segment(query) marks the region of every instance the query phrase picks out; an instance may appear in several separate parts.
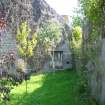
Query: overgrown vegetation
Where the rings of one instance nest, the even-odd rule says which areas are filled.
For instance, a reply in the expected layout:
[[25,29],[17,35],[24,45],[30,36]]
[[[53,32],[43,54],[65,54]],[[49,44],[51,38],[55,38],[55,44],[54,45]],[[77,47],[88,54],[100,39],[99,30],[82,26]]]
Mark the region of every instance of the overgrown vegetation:
[[73,16],[72,21],[72,33],[70,43],[71,48],[72,46],[72,56],[73,68],[76,69],[77,72],[80,77],[81,77],[79,81],[80,88],[79,92],[80,90],[80,95],[82,94],[85,99],[86,97],[87,101],[90,97],[88,84],[87,71],[87,70],[83,62],[84,62],[84,60],[83,56],[84,58],[83,45],[84,47],[83,42],[83,36],[84,38],[83,33],[84,35],[83,30],[83,23],[82,16],[81,18],[78,14],[77,16]]
[[[35,57],[32,57],[30,63],[31,61],[31,65],[32,63],[34,60],[34,67],[38,68],[38,70],[43,68],[44,64],[45,64],[45,60],[46,60],[50,57],[48,56],[52,57],[52,61],[53,60],[53,56],[51,56],[51,51],[53,51],[59,44],[61,40],[62,34],[62,26],[59,22],[52,20],[50,20],[45,23],[43,22],[40,27],[37,33],[37,45],[35,50],[34,48],[34,54],[33,56]],[[33,60],[32,62],[32,58]]]
[[[4,101],[5,105],[7,100],[8,102],[11,89],[15,87],[14,86],[20,85],[19,86],[14,89],[11,94],[11,101],[7,103],[10,105],[71,105],[94,105],[94,102],[88,102],[90,101],[87,93],[88,88],[87,85],[87,78],[85,74],[85,70],[81,67],[85,67],[88,62],[90,59],[97,68],[98,71],[100,69],[95,65],[98,65],[99,61],[98,57],[100,48],[100,43],[98,43],[99,39],[103,36],[104,38],[105,34],[105,1],[103,0],[79,0],[82,8],[84,23],[82,20],[80,16],[73,17],[72,28],[72,33],[70,41],[70,45],[72,49],[72,51],[73,65],[74,69],[78,70],[80,74],[79,76],[74,72],[73,71],[69,72],[70,71],[58,72],[53,74],[47,73],[49,74],[43,74],[35,76],[32,76],[31,80],[29,82],[28,80],[29,86],[27,86],[27,76],[24,71],[26,69],[28,58],[30,58],[30,62],[29,66],[30,65],[34,62],[33,68],[42,67],[44,64],[46,60],[45,58],[46,54],[48,58],[49,51],[53,51],[53,57],[51,54],[52,58],[53,66],[54,68],[54,51],[55,49],[62,39],[62,25],[55,21],[47,21],[46,23],[42,23],[36,35],[36,33],[32,30],[31,29],[28,24],[27,21],[22,22],[18,28],[16,37],[18,50],[20,57],[24,58],[24,60],[19,61],[15,62],[15,59],[11,64],[10,61],[9,61],[5,63],[5,66],[13,66],[14,63],[17,63],[18,67],[19,74],[19,78],[16,76],[8,74],[7,73],[3,76],[1,71],[0,78],[0,91],[1,99]],[[83,29],[88,28],[89,28],[88,33],[87,31],[87,36],[84,35],[85,30]],[[84,98],[84,95],[82,97],[78,97],[82,95],[80,94],[85,94]],[[39,65],[40,60],[43,64]],[[3,71],[2,67],[3,65],[2,64],[0,68]],[[25,80],[26,84],[21,82]],[[88,26],[84,27],[88,22]],[[34,59],[35,57],[38,58],[39,56],[39,59]],[[6,68],[7,71],[9,71],[9,68]],[[85,61],[87,63],[82,63]],[[23,84],[19,85],[19,83]],[[26,90],[24,89],[26,86]],[[85,98],[87,99],[82,100]],[[26,62],[23,61],[26,60]],[[98,75],[97,78],[99,78]],[[0,104],[3,105],[3,103]]]
[[55,21],[49,21],[45,23],[43,23],[38,32],[38,41],[39,43],[37,44],[41,44],[41,47],[42,45],[47,52],[50,48],[50,51],[54,46],[54,49],[57,45],[57,43],[58,45],[61,40],[62,32],[61,28],[63,27],[59,25],[61,24]]
[[72,20],[72,33],[70,41],[70,46],[72,50],[72,55],[73,65],[74,69],[80,69],[82,68],[78,66],[78,62],[80,66],[80,62],[82,61],[80,61],[82,53],[82,19],[78,16],[74,16]]
[[[92,38],[96,37],[94,40],[98,37],[100,36],[98,35],[102,35],[102,32],[104,35],[104,30],[103,30],[105,23],[104,18],[105,14],[104,10],[105,12],[105,1],[103,0],[80,0],[80,2],[82,9],[84,13],[83,15],[88,19],[88,22],[90,22],[92,27],[91,28],[93,29],[90,30],[92,35],[88,38],[94,37]],[[96,36],[97,35],[99,36]]]
[[12,68],[12,64],[13,66],[16,59],[15,55],[12,51],[11,53],[4,55],[3,54],[1,59],[0,57],[0,59],[2,62],[0,65],[0,101],[1,101],[6,105],[7,103],[10,99],[10,94],[11,90],[15,87],[14,86],[20,85],[18,84],[22,83],[22,78],[21,74],[20,77],[15,75],[15,74],[12,73],[11,75],[10,72],[7,72],[11,69],[9,68]]
[[[80,77],[77,74],[77,73],[71,70],[67,70],[69,71],[60,71],[53,74],[51,73],[41,74],[33,75],[29,81],[28,82],[28,92],[26,96],[25,91],[25,82],[20,85],[13,90],[11,94],[11,101],[7,104],[10,105],[96,105],[92,102],[88,102],[90,101],[84,98],[86,97],[80,97],[79,91],[80,85],[79,81]],[[1,102],[0,105],[3,105]]]
[[[104,22],[105,16],[105,1],[103,0],[79,0],[82,8],[84,20],[83,27],[83,37],[84,35],[83,40],[83,62],[84,60],[83,64],[86,70],[87,70],[87,74],[88,84],[90,91],[89,91],[92,97],[97,100],[98,95],[100,95],[101,96],[99,91],[101,90],[102,92],[102,87],[104,87],[102,83],[97,82],[101,79],[97,78],[102,72],[102,69],[105,69],[102,67],[100,67],[102,62],[101,63],[100,59],[102,48],[102,43],[101,43],[103,39],[103,38],[105,35],[105,20]],[[97,86],[93,86],[93,84],[96,82],[98,85]],[[102,104],[102,97],[97,101],[101,101]],[[92,94],[92,89],[95,92],[93,93]],[[100,77],[101,78],[103,78],[102,74]],[[90,82],[95,81],[92,83]],[[101,82],[103,81],[102,79]],[[90,88],[91,86],[91,90]]]

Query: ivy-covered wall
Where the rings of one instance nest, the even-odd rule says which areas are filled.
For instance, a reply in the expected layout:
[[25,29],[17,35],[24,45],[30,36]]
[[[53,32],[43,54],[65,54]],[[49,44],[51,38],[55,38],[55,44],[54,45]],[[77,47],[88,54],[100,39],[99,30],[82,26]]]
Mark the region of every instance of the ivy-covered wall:
[[91,27],[89,30],[90,24],[89,26],[89,21],[88,23],[84,25],[84,32],[83,36],[84,36],[83,44],[84,42],[83,47],[83,51],[84,65],[87,72],[85,73],[87,73],[88,87],[89,85],[88,89],[89,87],[91,97],[97,101],[101,104],[104,105],[105,103],[105,39],[103,38],[99,35],[100,36],[95,38],[97,38],[97,40],[91,41],[87,40],[89,39],[89,36],[91,31]]

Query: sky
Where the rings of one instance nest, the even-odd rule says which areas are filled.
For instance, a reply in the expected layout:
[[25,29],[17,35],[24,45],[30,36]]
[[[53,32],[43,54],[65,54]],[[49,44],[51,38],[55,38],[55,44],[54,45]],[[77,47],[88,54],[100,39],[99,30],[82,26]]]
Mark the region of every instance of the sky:
[[68,15],[72,16],[74,8],[76,8],[78,5],[78,0],[45,0],[50,6],[56,10],[56,12],[60,14],[61,15]]

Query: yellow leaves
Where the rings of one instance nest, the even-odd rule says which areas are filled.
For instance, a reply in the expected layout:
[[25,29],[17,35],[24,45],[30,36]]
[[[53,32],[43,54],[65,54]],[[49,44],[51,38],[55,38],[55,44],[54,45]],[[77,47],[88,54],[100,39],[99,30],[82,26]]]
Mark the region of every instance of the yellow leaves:
[[27,53],[29,56],[29,57],[33,55],[33,48],[31,47],[29,47],[27,51]]
[[82,28],[78,26],[74,27],[72,31],[72,35],[73,37],[72,38],[77,41],[82,38]]
[[32,47],[32,48],[36,48],[35,47],[37,43],[37,37],[36,33],[34,33],[31,41]]
[[70,43],[72,47],[75,54],[76,55],[77,55],[81,54],[81,50],[82,42],[82,31],[81,27],[77,26],[73,28],[72,31],[72,39]]
[[28,25],[28,23],[26,21],[21,23],[19,29],[18,27],[16,39],[18,43],[18,47],[19,53],[21,56],[28,56],[26,57],[31,56],[32,56],[33,52],[33,50],[35,47],[37,43],[37,41],[36,37],[37,37],[36,33],[33,32]]
[[24,56],[25,55],[24,52],[23,48],[19,46],[18,47],[18,51],[21,56]]
[[81,44],[82,45],[81,41],[82,42],[81,40],[75,41],[76,40],[72,40],[72,43],[71,43],[73,47],[73,48],[78,49],[80,49]]

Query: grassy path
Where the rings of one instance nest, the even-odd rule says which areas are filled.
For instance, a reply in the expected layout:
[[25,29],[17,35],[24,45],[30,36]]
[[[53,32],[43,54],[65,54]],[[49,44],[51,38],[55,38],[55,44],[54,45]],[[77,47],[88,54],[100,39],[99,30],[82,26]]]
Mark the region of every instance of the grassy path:
[[[85,101],[80,101],[78,93],[79,85],[79,78],[75,72],[73,71],[62,71],[60,72],[44,74],[41,74],[33,76],[32,76],[30,81],[28,81],[28,92],[26,95],[25,90],[25,82],[23,83],[19,86],[14,89],[11,94],[11,101],[7,104],[10,105],[92,105]],[[0,105],[4,105],[2,104],[0,104]]]

